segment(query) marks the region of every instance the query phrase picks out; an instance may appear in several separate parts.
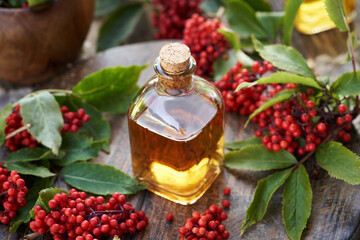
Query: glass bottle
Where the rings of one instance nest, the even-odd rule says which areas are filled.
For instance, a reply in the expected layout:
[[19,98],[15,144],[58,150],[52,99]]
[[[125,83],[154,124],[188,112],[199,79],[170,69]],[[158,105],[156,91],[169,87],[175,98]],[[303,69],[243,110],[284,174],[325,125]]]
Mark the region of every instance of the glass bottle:
[[[325,4],[325,0],[305,0],[300,6],[298,13],[295,20],[295,26],[298,31],[305,34],[314,34],[322,32],[336,27],[330,18],[326,10]],[[355,0],[343,0],[346,14],[350,23],[354,19],[356,15],[355,6]]]
[[138,181],[147,185],[149,190],[165,198],[184,205],[193,203],[202,196],[214,181],[221,171],[222,162],[224,157],[224,103],[221,95],[214,85],[198,76],[194,75],[196,64],[187,46],[179,43],[172,43],[161,47],[160,56],[155,60],[154,69],[156,73],[139,92],[128,111],[128,122],[133,172]]

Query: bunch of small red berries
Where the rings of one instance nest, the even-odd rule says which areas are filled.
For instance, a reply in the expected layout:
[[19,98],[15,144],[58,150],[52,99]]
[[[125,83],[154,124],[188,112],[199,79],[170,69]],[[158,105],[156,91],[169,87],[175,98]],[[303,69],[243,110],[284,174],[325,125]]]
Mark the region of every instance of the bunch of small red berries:
[[35,220],[30,223],[30,228],[35,232],[43,234],[49,231],[54,240],[74,239],[79,240],[93,240],[108,236],[116,236],[120,237],[127,233],[133,233],[142,230],[147,225],[148,219],[143,211],[137,212],[129,202],[126,202],[126,197],[118,193],[113,193],[112,197],[105,203],[104,198],[100,196],[96,197],[92,196],[88,197],[85,192],[78,192],[74,189],[69,191],[69,195],[65,193],[57,194],[47,203],[51,210],[47,213],[39,206],[34,207],[35,216]]
[[2,204],[3,208],[0,214],[0,222],[3,224],[7,224],[16,217],[16,212],[20,207],[24,207],[27,203],[25,199],[26,193],[29,191],[25,185],[25,181],[20,176],[17,171],[13,170],[14,171],[9,172],[9,170],[5,168],[0,165],[0,200]]
[[215,205],[211,205],[205,212],[206,213],[201,214],[197,211],[192,213],[192,218],[187,218],[185,226],[179,228],[180,240],[187,239],[197,239],[201,240],[212,239],[220,240],[229,238],[229,232],[225,230],[225,226],[221,224],[223,220],[227,219],[227,213],[223,212],[221,207]]
[[161,39],[181,39],[183,36],[183,32],[186,20],[190,18],[194,13],[201,13],[200,4],[203,0],[151,0],[156,13],[153,14],[152,19],[153,24],[158,30],[154,38]]
[[65,132],[69,131],[73,132],[77,132],[79,128],[80,128],[83,126],[83,122],[87,122],[90,120],[90,116],[86,114],[85,110],[81,108],[76,111],[78,112],[69,112],[69,110],[67,106],[62,106],[61,109],[62,115],[63,113],[64,124],[62,129],[61,132]]
[[[28,131],[26,130],[25,130],[18,133],[12,137],[7,139],[5,143],[6,147],[11,151],[15,151],[23,147],[35,147],[40,145],[34,137],[30,135]],[[13,110],[13,111],[6,119],[5,135],[9,135],[10,134],[16,130],[24,126],[21,115],[20,114],[20,105],[16,105]]]
[[190,49],[193,56],[197,63],[196,74],[205,77],[213,77],[213,62],[218,58],[223,55],[224,58],[227,58],[228,56],[224,54],[230,46],[224,35],[218,32],[218,29],[222,27],[222,25],[219,19],[207,19],[203,17],[198,14],[193,14],[191,18],[186,21],[185,26],[184,32],[183,43],[187,45]]
[[[338,105],[338,111],[329,111],[328,106],[328,101],[320,102],[320,106],[315,106],[313,89],[308,88],[305,93],[300,92],[296,94],[288,100],[284,102],[275,104],[273,107],[269,108],[253,118],[253,122],[257,123],[260,129],[255,131],[255,135],[262,138],[262,142],[268,150],[277,151],[281,149],[285,149],[291,153],[295,153],[302,157],[307,152],[312,152],[331,134],[338,131],[338,135],[345,143],[351,140],[351,135],[345,131],[350,131],[352,127],[351,123],[352,119],[351,114],[346,113],[347,109],[345,105],[341,104]],[[262,136],[264,132],[268,132],[269,135]],[[309,100],[310,96],[314,100]],[[306,144],[300,145],[301,142]]]
[[[269,98],[265,95],[265,91],[269,88],[267,84],[258,85],[248,88],[244,88],[236,92],[235,91],[239,84],[246,82],[252,82],[257,80],[268,71],[273,71],[274,68],[272,64],[266,61],[261,62],[254,61],[252,68],[252,73],[247,68],[243,68],[243,64],[241,62],[237,62],[231,69],[228,73],[224,74],[221,80],[214,83],[216,87],[220,90],[223,96],[225,102],[226,110],[229,111],[238,112],[243,115],[249,115],[257,109],[261,104]],[[269,90],[269,97],[271,97],[278,92],[283,90],[283,86],[276,84],[273,86],[273,90]]]

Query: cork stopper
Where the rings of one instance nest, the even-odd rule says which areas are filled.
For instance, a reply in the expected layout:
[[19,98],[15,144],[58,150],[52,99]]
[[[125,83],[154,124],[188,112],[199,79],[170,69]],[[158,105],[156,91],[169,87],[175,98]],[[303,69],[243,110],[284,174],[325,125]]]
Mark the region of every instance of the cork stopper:
[[191,53],[189,47],[183,44],[177,43],[171,43],[162,47],[160,51],[159,55],[161,62],[161,66],[165,72],[171,74],[175,74],[183,72],[189,68],[190,62]]

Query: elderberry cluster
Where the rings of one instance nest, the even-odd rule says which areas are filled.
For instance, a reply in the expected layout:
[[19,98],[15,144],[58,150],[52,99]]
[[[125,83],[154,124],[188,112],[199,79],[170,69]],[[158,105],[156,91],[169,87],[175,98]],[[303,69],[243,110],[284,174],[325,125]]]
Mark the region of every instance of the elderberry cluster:
[[[19,148],[26,147],[35,147],[40,145],[34,137],[30,135],[28,131],[26,130],[25,130],[18,133],[12,137],[7,139],[5,143],[6,147],[12,152],[18,150]],[[21,115],[20,114],[20,105],[16,105],[13,110],[13,111],[6,119],[5,135],[9,135],[10,134],[16,130],[24,126]]]
[[24,207],[27,203],[25,199],[26,193],[29,191],[25,185],[25,181],[20,176],[17,171],[13,170],[14,171],[9,172],[9,170],[5,168],[0,165],[0,200],[2,204],[3,208],[0,214],[0,222],[3,224],[7,224],[16,217],[16,212],[20,207]]
[[35,232],[43,234],[49,231],[54,240],[76,239],[77,240],[93,240],[108,236],[117,236],[121,238],[125,233],[133,233],[142,230],[147,225],[148,219],[143,211],[137,212],[129,202],[126,202],[126,197],[118,193],[114,193],[106,204],[103,197],[87,196],[86,192],[78,192],[74,189],[69,191],[69,196],[65,193],[57,194],[47,203],[51,210],[47,213],[39,206],[34,207],[35,216],[35,220],[30,223],[30,228]]
[[[260,85],[256,85],[252,87],[248,88],[244,88],[236,92],[235,91],[239,84],[246,82],[252,82],[257,80],[264,74],[269,71],[273,71],[274,68],[272,64],[266,61],[262,63],[255,61],[252,66],[252,73],[246,68],[242,68],[243,66],[242,62],[237,62],[231,69],[228,73],[224,74],[221,80],[214,83],[216,87],[220,90],[223,96],[225,102],[226,110],[229,111],[238,112],[243,115],[249,115],[255,111],[267,98],[264,93],[268,89],[268,85],[264,84]],[[269,93],[270,97],[274,95],[278,92],[283,90],[283,87],[280,85],[273,85],[273,89]]]
[[[230,48],[230,46],[224,35],[218,32],[218,30],[222,25],[219,19],[207,19],[203,17],[198,14],[193,14],[191,18],[186,21],[185,26],[184,32],[183,43],[187,45],[190,49],[193,56],[197,63],[196,74],[205,77],[213,77],[213,62],[223,54],[224,54],[226,50]],[[227,54],[222,56],[226,58]]]
[[200,4],[203,0],[151,0],[156,13],[153,14],[152,19],[153,24],[158,30],[154,38],[161,39],[181,39],[183,36],[183,32],[185,25],[185,21],[191,17],[195,13],[201,13]]
[[63,113],[64,124],[62,129],[61,132],[68,132],[66,131],[77,132],[78,130],[79,127],[80,129],[83,125],[83,122],[87,122],[90,120],[90,116],[86,114],[85,110],[81,108],[76,111],[78,112],[69,112],[69,111],[68,107],[64,106],[62,106],[61,109],[62,115]]
[[[339,112],[328,111],[324,109],[327,103],[316,107],[314,101],[308,98],[313,97],[314,93],[313,89],[308,88],[305,93],[300,92],[295,94],[288,100],[284,102],[275,104],[273,107],[269,108],[253,118],[253,122],[257,123],[260,129],[255,131],[255,135],[262,138],[262,142],[268,150],[277,151],[281,149],[285,149],[291,153],[295,153],[302,157],[307,152],[313,152],[329,135],[333,133],[335,129],[340,128],[338,135],[344,142],[350,141],[351,137],[347,131],[351,130],[352,126],[351,124],[352,118],[351,114],[346,113],[346,106],[342,104],[338,105]],[[264,131],[269,132],[269,135],[262,136]],[[333,122],[336,118],[336,123]]]
[[225,226],[221,224],[223,220],[227,219],[227,213],[223,212],[221,207],[215,205],[211,205],[205,212],[206,213],[201,214],[197,211],[192,213],[192,218],[187,218],[185,226],[179,228],[180,240],[187,239],[198,239],[204,240],[213,239],[220,240],[229,238],[229,232],[225,230]]

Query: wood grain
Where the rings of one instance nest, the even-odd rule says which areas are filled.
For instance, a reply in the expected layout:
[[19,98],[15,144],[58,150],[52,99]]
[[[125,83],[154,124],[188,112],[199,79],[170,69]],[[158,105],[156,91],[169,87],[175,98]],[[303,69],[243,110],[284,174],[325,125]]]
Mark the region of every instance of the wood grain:
[[65,68],[67,64],[76,60],[90,25],[93,16],[94,6],[94,0],[60,0],[54,2],[51,6],[40,11],[33,11],[29,9],[14,9],[0,8],[0,77],[10,82],[22,85],[29,85],[47,80]]

